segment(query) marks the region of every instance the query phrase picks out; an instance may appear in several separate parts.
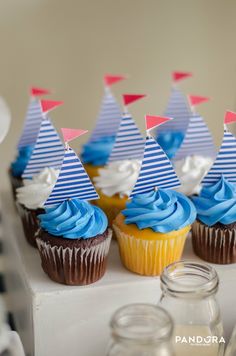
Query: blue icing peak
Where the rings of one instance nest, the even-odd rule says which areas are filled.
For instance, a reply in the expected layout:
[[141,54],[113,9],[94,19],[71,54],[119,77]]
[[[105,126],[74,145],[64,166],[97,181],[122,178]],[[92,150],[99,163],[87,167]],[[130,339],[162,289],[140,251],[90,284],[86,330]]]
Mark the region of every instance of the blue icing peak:
[[125,224],[136,224],[139,229],[151,228],[153,231],[157,232],[166,233],[174,230],[178,230],[188,225],[192,224],[196,217],[196,210],[192,202],[186,197],[184,195],[173,190],[169,190],[159,189],[159,190],[146,193],[138,194],[126,205],[126,209],[122,212],[126,219],[125,220]]
[[87,143],[83,146],[83,148],[81,156],[83,163],[90,163],[95,166],[105,165],[107,162],[113,147],[114,146],[115,138],[114,136],[110,136],[108,137],[104,137],[95,141],[91,141]]
[[162,148],[170,159],[172,158],[180,147],[182,142],[184,138],[184,133],[182,132],[162,131],[164,132],[159,132],[157,136],[157,141]]
[[15,160],[11,165],[11,167],[12,173],[14,177],[21,177],[24,171],[31,156],[34,147],[33,145],[29,145],[19,149],[18,154]]
[[225,225],[230,224],[236,221],[236,185],[231,183],[222,175],[220,179],[215,184],[208,186],[203,187],[202,191],[198,197],[193,196],[192,199],[195,205],[197,212],[197,217],[200,221],[209,226],[212,226],[217,223],[221,223]]
[[107,218],[103,211],[99,208],[95,206],[89,204],[88,202],[77,199],[73,199],[71,200],[67,200],[60,204],[54,207],[50,208],[46,208],[46,213],[38,215],[41,227],[53,235],[70,239],[78,239],[80,238],[85,239],[97,236],[98,235],[104,233],[107,228],[108,224]]

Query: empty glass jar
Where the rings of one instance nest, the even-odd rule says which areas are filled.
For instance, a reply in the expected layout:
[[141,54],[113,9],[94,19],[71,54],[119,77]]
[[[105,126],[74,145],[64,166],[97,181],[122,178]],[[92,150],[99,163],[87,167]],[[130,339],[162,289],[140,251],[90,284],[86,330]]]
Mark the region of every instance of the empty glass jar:
[[110,324],[112,336],[112,340],[107,355],[110,356],[173,356],[172,339],[173,324],[172,320],[167,312],[161,308],[152,305],[144,304],[134,304],[121,307],[113,316]]
[[177,355],[186,356],[184,355],[199,356],[215,356],[223,355],[224,349],[224,342],[222,325],[219,306],[216,299],[216,293],[218,289],[219,281],[218,275],[214,268],[204,263],[197,263],[189,261],[181,261],[169,265],[163,272],[160,278],[161,282],[162,295],[158,305],[166,309],[172,317],[174,321],[174,348]]

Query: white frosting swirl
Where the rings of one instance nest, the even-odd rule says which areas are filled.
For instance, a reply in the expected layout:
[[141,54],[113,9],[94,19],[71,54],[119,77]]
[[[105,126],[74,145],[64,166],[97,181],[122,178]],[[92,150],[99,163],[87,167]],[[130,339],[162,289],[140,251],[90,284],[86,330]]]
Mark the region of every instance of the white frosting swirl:
[[59,172],[59,171],[52,168],[44,168],[41,172],[33,177],[32,180],[23,180],[24,186],[17,189],[17,201],[24,206],[29,209],[35,210],[39,208],[43,208],[45,202],[49,196],[56,182]]
[[176,190],[188,196],[195,194],[199,194],[201,190],[201,182],[203,178],[209,170],[213,163],[213,159],[209,157],[206,157],[195,155],[189,156],[181,160],[174,162],[174,167],[177,174],[181,182],[181,186]]
[[95,186],[101,190],[103,194],[110,197],[116,195],[114,194],[119,194],[120,197],[128,196],[130,195],[138,177],[141,165],[141,161],[137,160],[124,160],[122,161],[112,162],[103,168],[99,170],[99,176],[94,178]]

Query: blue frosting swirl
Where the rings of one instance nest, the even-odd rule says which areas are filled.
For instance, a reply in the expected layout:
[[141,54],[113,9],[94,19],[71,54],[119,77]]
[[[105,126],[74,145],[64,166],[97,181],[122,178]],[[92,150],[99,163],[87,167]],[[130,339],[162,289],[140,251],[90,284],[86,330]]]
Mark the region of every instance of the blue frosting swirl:
[[95,141],[89,142],[83,145],[81,156],[83,163],[89,163],[95,166],[105,165],[107,162],[113,147],[115,141],[115,137],[114,136],[110,136],[108,137],[104,137],[100,139]]
[[196,210],[193,203],[188,198],[182,194],[172,190],[158,189],[160,190],[135,195],[132,200],[126,204],[126,209],[121,212],[125,217],[125,224],[136,224],[139,229],[151,228],[153,231],[157,232],[166,233],[174,230],[178,230],[192,223],[196,217]]
[[34,146],[33,145],[29,145],[19,149],[18,154],[15,160],[11,165],[11,167],[12,173],[14,177],[21,177],[24,171],[31,156]]
[[200,221],[209,226],[212,226],[217,223],[221,223],[225,225],[230,224],[236,221],[236,185],[229,182],[223,175],[215,184],[208,186],[203,187],[199,196],[193,196],[192,199],[195,205],[197,212],[197,217]]
[[73,199],[71,200],[67,200],[60,204],[54,207],[50,208],[46,208],[46,213],[38,215],[40,222],[40,226],[51,234],[53,235],[70,239],[85,239],[97,236],[98,235],[104,233],[108,225],[108,221],[106,216],[104,212],[99,208],[88,203],[88,202],[77,199]]
[[184,138],[184,134],[183,132],[179,132],[163,131],[164,132],[159,132],[157,137],[157,141],[162,148],[170,159],[175,155],[177,151],[180,147]]

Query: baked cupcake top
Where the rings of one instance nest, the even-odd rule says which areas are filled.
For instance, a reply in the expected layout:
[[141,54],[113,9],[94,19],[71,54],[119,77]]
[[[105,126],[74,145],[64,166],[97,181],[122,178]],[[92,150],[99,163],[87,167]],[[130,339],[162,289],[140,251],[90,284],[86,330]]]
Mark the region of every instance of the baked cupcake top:
[[106,164],[113,147],[115,140],[115,136],[105,136],[107,137],[102,137],[97,139],[94,141],[90,141],[83,145],[81,156],[83,163],[87,164],[87,163],[91,164],[95,166],[101,166]]
[[21,177],[24,171],[31,156],[34,147],[33,145],[29,145],[24,147],[19,148],[19,150],[17,156],[15,160],[11,165],[11,170],[14,177]]
[[231,183],[222,175],[220,179],[215,183],[209,186],[204,186],[199,196],[197,197],[193,196],[192,199],[195,205],[197,212],[197,219],[209,226],[213,226],[214,224],[219,223],[226,225],[230,224],[236,221],[236,185]]
[[122,213],[125,217],[125,224],[136,224],[139,229],[151,228],[153,231],[157,232],[166,233],[174,230],[178,230],[188,225],[192,224],[196,217],[196,210],[192,202],[182,194],[172,190],[159,189],[156,191],[152,191],[145,193],[135,195],[130,202],[127,203],[126,208]]
[[45,202],[49,196],[56,182],[59,172],[59,171],[52,168],[44,168],[41,172],[33,177],[32,180],[24,180],[24,186],[17,189],[16,194],[17,192],[17,201],[24,206],[29,209],[35,210],[43,207]]
[[126,160],[122,161],[111,162],[103,168],[99,170],[99,176],[94,178],[95,186],[101,190],[104,195],[111,197],[118,193],[121,198],[130,195],[133,188],[137,180],[141,164],[141,161],[137,160]]
[[54,236],[59,236],[63,238],[74,239],[85,239],[97,236],[105,232],[107,228],[108,224],[107,218],[104,212],[99,208],[88,203],[88,202],[77,199],[70,199],[72,200],[67,200],[60,204],[51,208],[46,208],[45,214],[39,215],[40,223],[41,227]]

